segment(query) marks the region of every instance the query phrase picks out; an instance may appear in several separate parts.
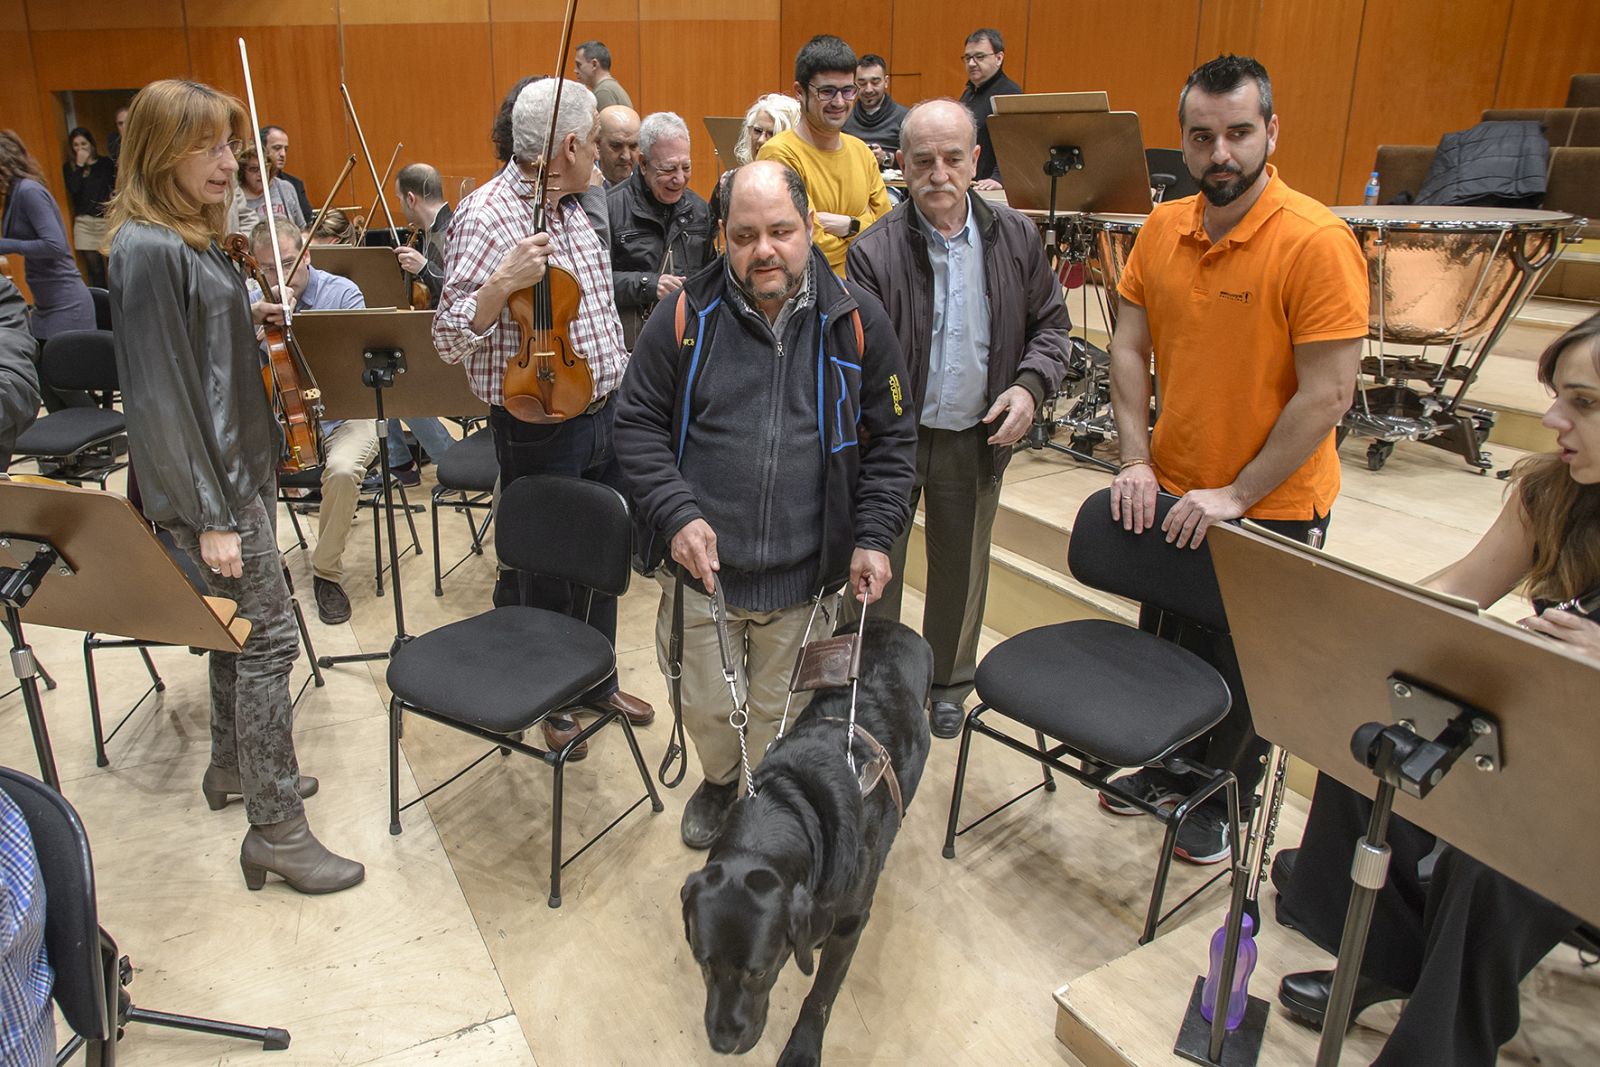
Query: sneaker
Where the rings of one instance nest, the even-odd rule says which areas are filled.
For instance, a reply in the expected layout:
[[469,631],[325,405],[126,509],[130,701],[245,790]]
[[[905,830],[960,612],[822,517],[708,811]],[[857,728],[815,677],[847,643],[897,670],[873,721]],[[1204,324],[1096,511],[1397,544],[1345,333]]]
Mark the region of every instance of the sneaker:
[[[1170,808],[1187,794],[1173,786],[1170,774],[1155,768],[1146,768],[1118,779],[1113,779],[1123,790],[1138,796],[1155,808]],[[1135,816],[1148,814],[1144,810],[1129,803],[1121,797],[1100,790],[1099,803],[1104,810],[1119,816]]]
[[351,617],[352,611],[349,599],[339,583],[314,576],[314,595],[320,620],[326,625],[337,625],[348,621]]
[[1206,803],[1192,811],[1177,832],[1174,853],[1178,857],[1196,865],[1213,865],[1231,857],[1226,829],[1227,819],[1221,805]]
[[392,467],[389,472],[400,484],[408,488],[420,485],[421,477],[418,466],[415,461],[402,467]]

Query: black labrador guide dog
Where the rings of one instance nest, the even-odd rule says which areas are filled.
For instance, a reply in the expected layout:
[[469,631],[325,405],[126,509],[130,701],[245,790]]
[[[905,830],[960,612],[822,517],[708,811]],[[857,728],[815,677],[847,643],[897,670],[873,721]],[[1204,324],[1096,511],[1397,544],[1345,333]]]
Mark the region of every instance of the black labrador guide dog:
[[[822,961],[779,1062],[780,1067],[820,1064],[823,1033],[869,914],[879,877],[902,818],[886,779],[865,795],[845,758],[851,688],[822,689],[763,759],[754,775],[756,795],[739,799],[711,850],[705,867],[689,877],[681,893],[686,935],[707,987],[705,1024],[710,1045],[719,1053],[746,1053],[760,1040],[767,1018],[769,993],[792,952],[803,975],[813,974],[813,955],[820,945]],[[930,733],[924,706],[931,685],[932,653],[924,639],[899,622],[872,620],[864,630],[856,721],[889,752],[905,807],[910,807],[929,751]],[[858,768],[870,755],[868,743],[857,739],[853,749]]]

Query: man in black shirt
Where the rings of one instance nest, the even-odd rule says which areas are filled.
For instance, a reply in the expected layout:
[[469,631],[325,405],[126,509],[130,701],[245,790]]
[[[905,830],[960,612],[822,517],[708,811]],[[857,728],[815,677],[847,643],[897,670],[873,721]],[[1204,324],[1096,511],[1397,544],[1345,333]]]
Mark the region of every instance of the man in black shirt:
[[1023,89],[1003,73],[1004,43],[999,30],[981,27],[967,37],[962,58],[969,80],[959,100],[971,111],[977,126],[980,151],[976,176],[978,189],[997,189],[1002,186],[986,121],[993,110],[993,97],[1021,94]]
[[900,148],[900,129],[909,108],[895,102],[889,92],[889,79],[885,58],[875,54],[866,54],[858,60],[855,75],[857,102],[843,128],[843,132],[857,137],[867,143],[882,167],[895,166],[895,152]]

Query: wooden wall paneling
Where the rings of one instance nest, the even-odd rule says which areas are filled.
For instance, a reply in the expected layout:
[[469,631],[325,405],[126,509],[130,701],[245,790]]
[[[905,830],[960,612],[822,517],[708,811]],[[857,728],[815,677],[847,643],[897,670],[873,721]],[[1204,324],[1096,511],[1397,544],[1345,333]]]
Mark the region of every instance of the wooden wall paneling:
[[[1346,131],[1350,120],[1357,54],[1365,0],[1278,0],[1263,7],[1256,27],[1254,53],[1265,66],[1273,80],[1275,108],[1280,117],[1280,138],[1274,160],[1287,184],[1330,205],[1340,201],[1339,180],[1344,159]],[[1368,172],[1375,150],[1364,155]]]
[[135,2],[110,3],[105,0],[25,0],[29,25],[34,32],[56,30],[135,29],[155,27],[180,28],[184,25],[184,0],[139,0]]
[[[641,33],[645,46],[641,61],[641,91],[653,107],[675,110],[690,126],[694,169],[693,188],[703,197],[709,196],[717,172],[715,154],[701,119],[707,115],[742,115],[756,96],[775,90],[771,76],[779,64],[780,10],[778,0],[640,0]],[[715,62],[715,76],[708,76],[708,63]]]
[[863,4],[855,0],[782,0],[777,62],[774,91],[788,91],[792,85],[794,60],[800,48],[816,34],[832,34],[845,40],[859,56],[870,53],[882,54],[889,62],[891,74],[896,68],[897,60],[893,53],[891,27],[895,6],[892,2]]
[[1558,107],[1564,104],[1571,74],[1600,71],[1600,2],[1573,3],[1568,0],[1514,0],[1504,58],[1494,105],[1498,108],[1535,107]]
[[245,100],[245,89],[237,41],[242,35],[248,45],[261,122],[282,126],[290,136],[287,170],[304,180],[315,211],[335,180],[355,139],[347,133],[339,88],[339,42],[337,26],[331,20],[319,25],[190,25],[188,33],[193,77]]
[[[0,27],[9,27],[0,31],[0,65],[0,129],[12,129],[37,156],[54,137],[44,122],[45,109],[39,93],[25,6],[22,0],[0,0]],[[53,184],[58,196],[64,193],[58,168]]]
[[[1038,8],[1055,8],[1054,0],[1040,0],[1030,21],[1029,0],[994,0],[980,7],[958,0],[912,0],[895,6],[891,51],[892,73],[901,78],[900,85],[906,90],[896,95],[899,102],[910,105],[922,99],[944,96],[958,97],[967,81],[961,59],[966,35],[979,28],[997,28],[1006,42],[1005,72],[1029,91],[1045,91],[1030,81],[1030,57],[1038,50],[1050,50],[1066,39],[1041,33],[1038,21]],[[1086,9],[1092,5],[1072,5],[1076,9]],[[913,83],[911,75],[921,76]]]
[[[489,22],[364,24],[344,25],[345,78],[380,175],[397,142],[405,144],[396,168],[411,162],[426,161],[445,173],[470,175],[484,180],[495,171],[488,132],[498,102],[491,79]],[[351,184],[356,200],[369,205],[375,194],[363,160],[358,160],[357,174]],[[397,211],[390,180],[390,211]],[[360,151],[353,140],[351,150]]]
[[1192,66],[1197,66],[1218,55],[1231,52],[1240,55],[1255,55],[1258,24],[1265,13],[1260,0],[1201,0],[1195,52]]
[[1150,0],[1137,4],[1058,4],[1042,0],[1033,4],[1031,33],[1035,41],[1030,49],[1025,88],[1031,92],[1106,90],[1112,111],[1134,110],[1140,114],[1142,136],[1147,147],[1175,147],[1177,94],[1194,66],[1200,20],[1200,0]]
[[1444,133],[1469,128],[1493,102],[1505,45],[1512,0],[1462,0],[1456,3],[1419,3],[1414,0],[1367,0],[1362,26],[1350,116],[1337,195],[1342,202],[1359,202],[1379,144],[1435,144]]
[[[510,87],[523,77],[536,74],[549,74],[559,58],[560,11],[554,21],[502,21],[497,8],[491,28],[494,98],[496,108]],[[642,115],[658,108],[673,109],[667,104],[646,100],[642,91],[639,22],[630,15],[627,19],[605,20],[579,19],[575,22],[573,45],[589,40],[601,40],[612,51],[612,72]],[[563,76],[573,79],[572,62],[570,56]],[[486,144],[488,127],[493,118],[493,110],[483,125]]]

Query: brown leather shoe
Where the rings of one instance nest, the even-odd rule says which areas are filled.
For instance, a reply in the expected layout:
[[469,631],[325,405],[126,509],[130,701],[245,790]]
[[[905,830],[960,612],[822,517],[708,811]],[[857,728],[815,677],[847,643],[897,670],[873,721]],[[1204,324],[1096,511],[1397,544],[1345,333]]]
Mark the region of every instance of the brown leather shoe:
[[[202,781],[202,792],[210,810],[221,810],[234,796],[242,796],[243,792],[238,768],[224,769],[209,764]],[[319,780],[308,776],[298,776],[295,789],[301,798],[308,798],[318,793]]]
[[364,865],[331,853],[310,831],[304,814],[274,824],[252,825],[241,846],[240,862],[247,888],[253,890],[261,889],[269,871],[282,877],[291,888],[305,894],[320,894],[336,892],[356,885],[364,879]]
[[[582,731],[575,719],[565,716],[549,716],[541,724],[546,748],[552,752],[560,750]],[[577,745],[567,757],[567,762],[575,762],[586,758],[588,754],[588,741],[583,741]]]
[[605,703],[608,708],[617,710],[624,714],[633,726],[647,726],[655,719],[654,707],[641,698],[618,690],[611,695]]

